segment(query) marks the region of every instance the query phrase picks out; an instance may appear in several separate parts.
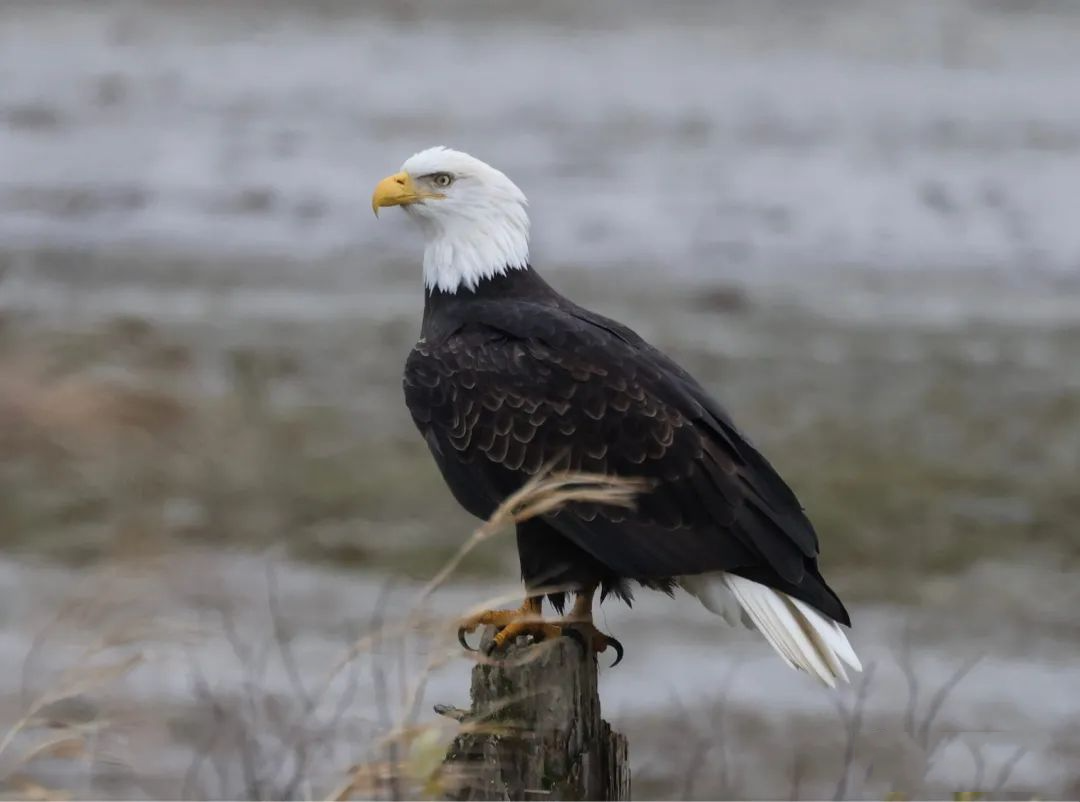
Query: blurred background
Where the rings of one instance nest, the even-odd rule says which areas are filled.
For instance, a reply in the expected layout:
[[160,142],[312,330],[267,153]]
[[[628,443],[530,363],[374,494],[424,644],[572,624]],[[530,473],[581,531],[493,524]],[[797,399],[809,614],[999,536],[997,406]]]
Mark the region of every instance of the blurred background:
[[[405,719],[430,726],[432,702],[465,703],[470,662],[437,642],[434,611],[416,627],[411,600],[477,525],[452,500],[404,409],[399,376],[421,318],[420,238],[401,215],[370,216],[370,190],[415,150],[438,143],[466,150],[505,170],[531,198],[534,264],[566,295],[627,323],[678,359],[724,402],[797,491],[822,536],[824,572],[854,611],[854,643],[870,669],[851,687],[833,694],[785,668],[756,634],[726,629],[690,599],[642,595],[632,612],[608,602],[599,621],[628,647],[626,661],[600,676],[605,715],[629,737],[636,795],[643,798],[938,796],[979,789],[991,797],[1069,797],[1080,793],[1080,172],[1080,5],[1067,0],[858,2],[483,2],[479,0],[90,2],[6,0],[0,7],[0,770],[6,794],[194,798],[332,795],[354,766],[383,760],[383,735]],[[430,606],[445,616],[519,587],[512,535],[475,551]]]

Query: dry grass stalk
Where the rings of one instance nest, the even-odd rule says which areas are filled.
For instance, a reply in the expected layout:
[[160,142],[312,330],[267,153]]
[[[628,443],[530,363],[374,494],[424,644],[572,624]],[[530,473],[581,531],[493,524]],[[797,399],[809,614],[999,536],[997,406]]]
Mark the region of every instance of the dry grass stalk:
[[[478,528],[420,591],[414,603],[414,613],[401,626],[380,628],[380,632],[358,639],[343,658],[334,666],[324,684],[324,688],[350,662],[390,634],[405,634],[416,625],[418,614],[434,592],[444,585],[464,560],[475,548],[507,527],[556,510],[570,503],[590,503],[631,508],[638,493],[650,487],[645,480],[586,473],[546,470],[539,473],[503,502],[489,518]],[[490,600],[495,605],[510,599]],[[558,588],[544,588],[543,592],[554,591]]]
[[521,523],[535,517],[553,512],[571,503],[588,503],[631,508],[638,494],[648,489],[646,480],[577,472],[548,472],[542,471],[527,482],[516,492],[503,501],[487,521],[474,531],[458,551],[424,587],[418,597],[417,606],[422,606],[436,589],[442,586],[469,553],[480,544],[511,524]]
[[[597,504],[631,508],[637,495],[650,487],[645,480],[568,471],[553,471],[551,464],[504,501],[486,521],[472,533],[457,551],[419,592],[413,604],[413,610],[403,626],[393,628],[407,634],[414,629],[426,604],[437,590],[444,585],[470,553],[481,544],[512,525],[556,511],[571,503]],[[464,724],[448,719],[435,725],[417,726],[413,723],[419,711],[419,703],[431,672],[457,656],[458,652],[446,649],[453,639],[449,630],[445,630],[445,643],[441,640],[433,647],[428,663],[409,686],[402,701],[402,714],[382,743],[388,754],[395,757],[417,752],[416,742],[424,742],[423,752],[435,760],[387,760],[353,766],[345,782],[335,789],[328,799],[340,800],[389,788],[392,796],[399,796],[401,776],[397,772],[409,761],[409,779],[418,782],[426,796],[439,795],[437,775],[442,766],[442,740],[432,741],[441,730],[452,729],[454,735],[460,731],[490,725]],[[326,686],[339,671],[361,653],[372,648],[389,634],[386,627],[357,641],[326,680]],[[537,659],[540,653],[534,651],[516,660],[521,663]],[[538,594],[564,589],[552,587],[534,590]],[[494,599],[484,607],[505,603],[508,599]],[[509,705],[521,700],[504,700]],[[488,659],[477,654],[478,661]]]
[[58,684],[38,697],[29,707],[22,717],[14,723],[0,741],[0,756],[5,753],[19,733],[29,725],[44,708],[53,703],[79,695],[91,690],[105,686],[125,675],[144,662],[144,655],[137,653],[128,656],[114,663],[97,666],[78,665],[63,673]]

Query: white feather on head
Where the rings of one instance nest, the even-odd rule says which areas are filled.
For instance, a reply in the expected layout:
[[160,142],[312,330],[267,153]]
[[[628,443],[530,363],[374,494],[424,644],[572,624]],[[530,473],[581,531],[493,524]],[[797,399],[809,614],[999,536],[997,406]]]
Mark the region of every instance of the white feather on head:
[[529,221],[526,196],[505,174],[469,154],[440,146],[418,152],[404,162],[401,169],[415,180],[445,172],[453,178],[451,185],[437,190],[441,196],[403,206],[409,217],[418,222],[426,237],[423,265],[425,288],[454,294],[460,288],[475,289],[481,281],[514,269],[528,268]]

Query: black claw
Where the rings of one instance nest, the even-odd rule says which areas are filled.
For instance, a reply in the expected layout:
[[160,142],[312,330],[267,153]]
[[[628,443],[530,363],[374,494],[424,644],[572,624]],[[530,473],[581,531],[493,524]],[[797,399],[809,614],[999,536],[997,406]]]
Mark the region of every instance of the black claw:
[[613,668],[619,664],[622,660],[624,655],[624,649],[621,643],[616,639],[610,636],[605,636],[605,638],[607,645],[615,649],[616,653],[616,658],[611,667]]
[[466,632],[465,628],[459,628],[457,633],[458,637],[458,640],[462,647],[468,651],[474,652],[479,650],[471,647],[467,641],[466,636]]
[[581,648],[583,657],[588,656],[588,645],[584,636],[579,631],[572,627],[563,626],[561,630],[561,635],[573,639]]

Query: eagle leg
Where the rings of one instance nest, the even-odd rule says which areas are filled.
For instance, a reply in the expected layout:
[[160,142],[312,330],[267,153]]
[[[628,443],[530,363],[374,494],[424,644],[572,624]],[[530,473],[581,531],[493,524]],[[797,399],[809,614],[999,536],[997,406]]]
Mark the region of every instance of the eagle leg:
[[488,654],[501,650],[520,636],[530,636],[537,642],[560,636],[572,637],[581,647],[584,653],[601,653],[611,646],[617,654],[613,666],[617,665],[624,656],[623,646],[618,640],[601,632],[595,627],[592,617],[592,601],[596,589],[595,585],[578,593],[571,614],[557,621],[547,621],[541,618],[541,602],[539,598],[527,600],[519,610],[486,611],[466,620],[458,631],[459,640],[465,648],[470,649],[464,635],[484,625],[492,625],[499,629],[487,647]]

